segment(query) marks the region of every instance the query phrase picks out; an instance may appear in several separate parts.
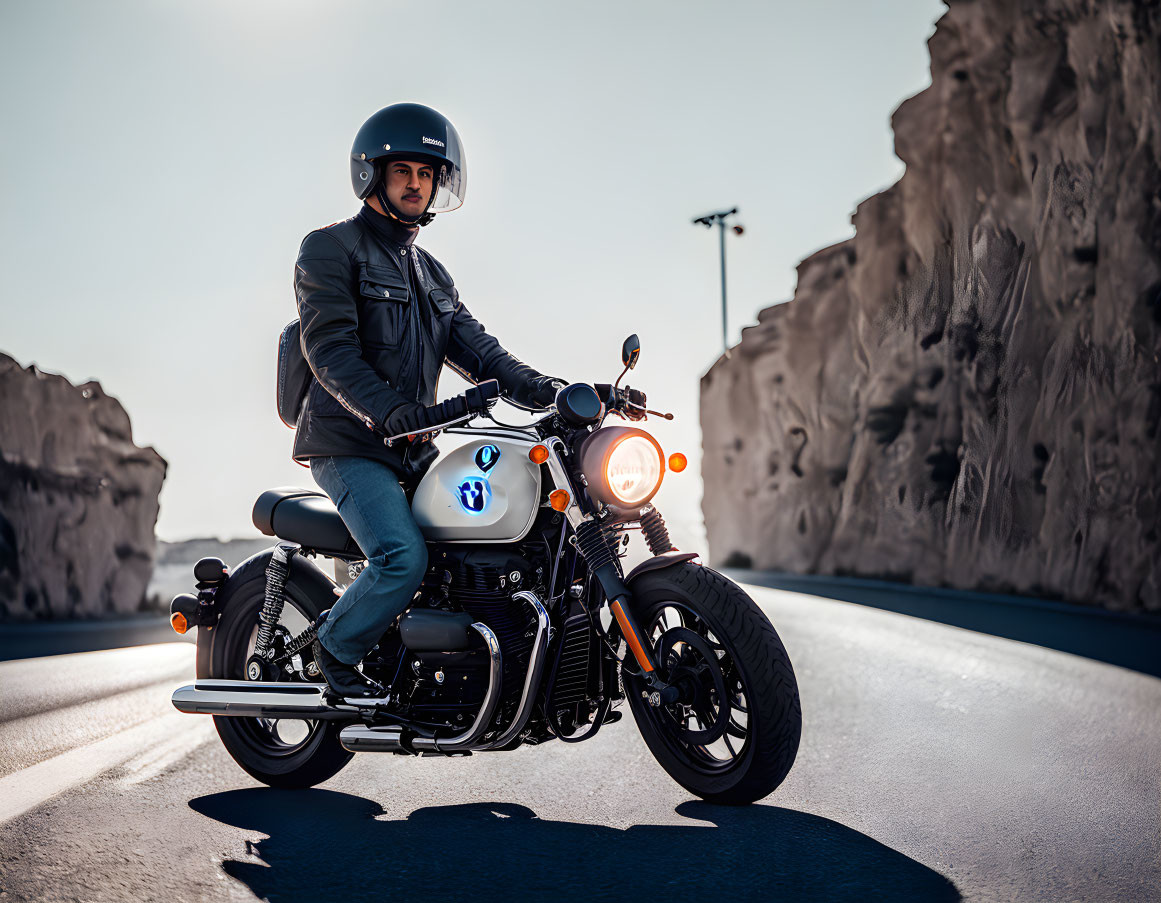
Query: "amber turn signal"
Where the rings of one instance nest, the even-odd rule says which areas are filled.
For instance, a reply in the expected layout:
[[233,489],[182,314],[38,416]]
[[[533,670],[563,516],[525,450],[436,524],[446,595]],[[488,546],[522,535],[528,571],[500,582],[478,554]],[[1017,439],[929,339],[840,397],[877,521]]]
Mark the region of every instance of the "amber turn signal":
[[549,454],[548,448],[544,444],[539,444],[534,446],[529,450],[528,455],[529,459],[534,463],[538,465],[543,463],[548,460]]
[[686,467],[688,462],[686,456],[679,452],[673,452],[668,459],[668,466],[671,471],[677,473],[682,472]]
[[571,500],[568,491],[561,489],[557,489],[550,493],[549,497],[550,505],[553,509],[559,512],[564,511],[568,506]]
[[170,619],[172,627],[176,633],[183,634],[187,632],[189,626],[186,617],[180,612],[173,612]]

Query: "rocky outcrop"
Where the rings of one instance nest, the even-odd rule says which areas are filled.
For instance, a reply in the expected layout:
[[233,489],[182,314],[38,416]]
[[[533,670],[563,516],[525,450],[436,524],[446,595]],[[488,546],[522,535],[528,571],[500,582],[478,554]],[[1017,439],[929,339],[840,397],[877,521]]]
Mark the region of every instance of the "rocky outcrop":
[[142,606],[153,565],[158,498],[167,464],[154,449],[134,445],[129,417],[117,399],[107,396],[95,380],[75,387],[64,376],[42,372],[34,364],[25,369],[7,355],[0,353],[0,619],[32,619],[97,616],[137,611]]
[[856,236],[803,260],[793,301],[764,310],[736,347],[703,377],[701,389],[706,523],[712,559],[804,573],[846,574],[1052,597],[1122,609],[1161,610],[1161,8],[1156,3],[977,0],[951,3],[929,43],[932,85],[897,108],[892,118],[897,152],[907,168],[899,183],[860,204],[853,218]]

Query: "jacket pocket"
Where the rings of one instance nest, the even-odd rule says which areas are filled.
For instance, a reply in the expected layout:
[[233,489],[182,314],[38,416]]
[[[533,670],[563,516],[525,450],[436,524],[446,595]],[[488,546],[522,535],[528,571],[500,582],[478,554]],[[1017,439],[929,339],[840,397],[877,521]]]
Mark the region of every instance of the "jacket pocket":
[[447,346],[450,336],[452,323],[454,319],[455,304],[452,294],[448,291],[441,288],[437,288],[429,291],[428,295],[434,315],[432,326],[432,334],[437,359],[442,361],[446,355]]
[[455,308],[455,304],[451,293],[443,289],[433,289],[429,292],[429,296],[438,315],[450,315],[454,313]]
[[368,347],[397,347],[402,339],[409,308],[410,294],[406,280],[395,270],[389,267],[381,267],[360,263],[358,277],[359,307],[359,319],[358,330],[361,342]]

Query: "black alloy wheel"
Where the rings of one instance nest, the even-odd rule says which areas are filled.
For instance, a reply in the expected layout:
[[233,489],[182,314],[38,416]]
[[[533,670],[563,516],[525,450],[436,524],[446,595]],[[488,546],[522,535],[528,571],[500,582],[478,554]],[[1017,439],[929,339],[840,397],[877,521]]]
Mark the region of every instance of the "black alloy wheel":
[[[353,755],[341,745],[338,735],[343,723],[322,720],[249,718],[214,715],[215,726],[224,745],[240,767],[258,780],[273,787],[300,788],[313,786],[331,777],[349,762]],[[227,585],[228,594],[222,602],[224,612],[216,629],[212,660],[212,677],[239,680],[285,681],[298,680],[283,669],[262,662],[259,674],[247,666],[255,663],[254,652],[265,589],[264,574],[260,574],[236,586]],[[285,604],[276,628],[275,645],[280,647],[307,627],[321,610],[318,603],[289,580],[284,589]],[[309,647],[301,653],[305,661],[310,659]]]
[[660,678],[680,689],[681,695],[676,702],[651,708],[666,737],[673,741],[674,751],[687,756],[692,767],[709,776],[730,768],[745,751],[750,738],[745,688],[727,648],[720,642],[704,619],[691,608],[675,599],[656,607],[651,624],[640,625],[651,642]]
[[636,662],[631,662],[622,673],[626,697],[644,739],[657,760],[680,785],[711,802],[733,805],[750,803],[771,793],[787,776],[795,758],[801,735],[801,709],[797,685],[789,657],[770,620],[740,587],[711,568],[685,563],[638,575],[631,584],[633,613],[654,655],[658,676],[678,691],[677,700],[667,703],[652,694],[648,681],[635,672]]

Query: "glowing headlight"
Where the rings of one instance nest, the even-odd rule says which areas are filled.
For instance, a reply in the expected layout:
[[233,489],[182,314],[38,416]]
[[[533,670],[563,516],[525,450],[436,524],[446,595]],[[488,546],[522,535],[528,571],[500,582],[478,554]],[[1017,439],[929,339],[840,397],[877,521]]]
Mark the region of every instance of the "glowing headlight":
[[643,430],[633,427],[610,426],[598,429],[583,439],[577,450],[581,470],[586,478],[586,490],[593,499],[607,504],[623,515],[632,516],[651,499],[660,487],[665,470],[662,450],[653,437]]
[[629,436],[617,444],[610,453],[605,474],[608,485],[617,500],[627,505],[640,505],[656,491],[662,478],[662,462],[656,446],[643,436]]

